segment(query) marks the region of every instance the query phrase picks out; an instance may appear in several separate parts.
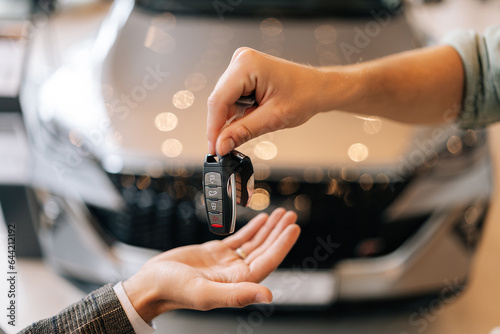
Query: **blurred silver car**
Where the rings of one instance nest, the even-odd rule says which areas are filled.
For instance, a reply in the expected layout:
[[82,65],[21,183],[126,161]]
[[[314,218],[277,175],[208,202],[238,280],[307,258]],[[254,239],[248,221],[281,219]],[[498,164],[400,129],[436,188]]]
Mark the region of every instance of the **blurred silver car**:
[[[333,66],[358,62],[419,46],[398,2],[390,1],[216,1],[116,0],[97,33],[74,43],[42,80],[29,80],[42,59],[30,60],[22,97],[25,121],[35,159],[33,167],[33,185],[37,201],[33,210],[38,218],[37,231],[45,256],[55,268],[68,277],[100,284],[129,277],[147,259],[160,251],[217,238],[209,233],[205,218],[201,189],[201,169],[206,150],[206,100],[237,47],[247,46],[288,59],[317,66]],[[415,296],[436,292],[451,282],[466,282],[490,200],[492,179],[485,131],[464,130],[448,123],[432,127],[412,127],[377,118],[333,112],[318,115],[301,127],[262,136],[239,148],[254,161],[256,188],[250,207],[238,211],[237,224],[239,228],[260,212],[282,207],[296,211],[303,233],[283,264],[265,282],[273,291],[277,305],[328,305],[337,301],[360,301]]]

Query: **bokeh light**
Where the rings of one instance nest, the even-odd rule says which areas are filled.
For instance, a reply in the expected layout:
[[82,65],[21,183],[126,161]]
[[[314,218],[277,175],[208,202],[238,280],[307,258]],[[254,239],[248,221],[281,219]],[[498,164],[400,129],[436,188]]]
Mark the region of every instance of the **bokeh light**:
[[164,141],[161,147],[161,149],[164,155],[171,158],[176,157],[180,155],[183,149],[182,143],[178,140],[174,138],[172,138]]
[[302,195],[298,195],[294,200],[294,207],[299,211],[307,211],[310,209],[311,205],[311,201],[308,195],[304,194],[300,194]]
[[384,173],[379,173],[375,178],[375,182],[377,186],[380,190],[384,190],[389,186],[390,180],[388,176]]
[[259,158],[263,160],[270,160],[276,157],[278,150],[275,144],[269,141],[262,141],[258,143],[257,143],[254,148],[254,154]]
[[299,184],[297,178],[293,177],[286,177],[282,179],[281,179],[279,183],[278,188],[279,192],[284,195],[289,195],[295,193],[299,188]]
[[103,166],[106,171],[110,173],[118,173],[122,170],[123,166],[123,161],[121,157],[116,155],[109,155],[103,159]]
[[374,181],[373,177],[369,174],[365,174],[362,174],[359,179],[360,186],[363,190],[368,191],[371,189],[374,183]]
[[142,175],[137,178],[136,185],[138,189],[143,190],[147,189],[150,185],[151,184],[151,180],[150,176],[146,175]]
[[178,119],[176,115],[172,113],[168,112],[162,112],[156,116],[154,122],[155,126],[158,130],[166,132],[175,129],[178,123]]
[[269,206],[270,202],[270,196],[268,191],[262,188],[256,188],[250,202],[249,206],[252,210],[259,211],[266,209]]
[[355,162],[359,162],[363,161],[367,159],[369,153],[368,149],[365,144],[359,143],[355,143],[350,146],[348,150],[348,155],[351,160]]
[[447,142],[447,148],[450,153],[455,154],[459,153],[462,149],[463,145],[462,146],[462,141],[459,137],[454,135],[449,138]]
[[336,29],[332,26],[327,24],[319,26],[315,29],[314,33],[316,40],[322,44],[331,44],[335,42],[337,38],[337,33]]
[[266,18],[261,22],[260,27],[262,34],[270,36],[275,36],[280,34],[283,30],[283,26],[280,20],[279,20],[275,18]]
[[174,94],[172,101],[173,104],[176,108],[181,109],[185,109],[191,106],[194,102],[194,95],[191,91],[187,90],[181,90]]

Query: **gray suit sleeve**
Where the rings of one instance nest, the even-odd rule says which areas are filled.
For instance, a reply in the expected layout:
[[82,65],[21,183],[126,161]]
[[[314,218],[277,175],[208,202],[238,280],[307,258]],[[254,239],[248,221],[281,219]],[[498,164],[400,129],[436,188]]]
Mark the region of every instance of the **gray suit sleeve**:
[[465,83],[464,98],[461,112],[460,125],[464,128],[472,128],[485,126],[494,122],[500,121],[500,26],[495,26],[488,29],[483,36],[472,31],[464,30],[452,32],[445,37],[444,42],[454,47],[460,55],[463,64],[465,75]]
[[37,334],[64,334],[68,333],[93,334],[133,334],[134,331],[122,306],[113,289],[112,285],[108,284],[93,292],[78,302],[72,305],[53,317],[39,321],[24,329],[19,333],[26,334],[30,333]]

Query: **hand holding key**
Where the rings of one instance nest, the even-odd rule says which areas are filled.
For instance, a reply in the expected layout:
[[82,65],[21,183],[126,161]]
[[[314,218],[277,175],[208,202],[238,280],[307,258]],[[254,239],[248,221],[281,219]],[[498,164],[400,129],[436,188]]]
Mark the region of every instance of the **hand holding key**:
[[[247,48],[240,48],[234,54],[228,67],[216,86],[208,101],[208,109],[207,132],[209,143],[209,153],[214,154],[225,155],[238,146],[256,137],[269,132],[297,126],[305,122],[319,111],[319,93],[325,84],[324,73],[312,67],[294,63]],[[235,102],[242,96],[247,96],[254,93],[258,106],[255,110],[250,109],[246,111],[245,116],[225,127],[226,122],[232,118],[236,111]]]

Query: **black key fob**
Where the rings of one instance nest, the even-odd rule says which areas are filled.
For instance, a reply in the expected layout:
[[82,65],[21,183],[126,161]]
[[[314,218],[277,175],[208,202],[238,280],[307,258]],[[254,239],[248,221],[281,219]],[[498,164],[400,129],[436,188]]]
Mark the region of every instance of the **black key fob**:
[[236,205],[248,206],[253,192],[254,185],[253,168],[250,158],[235,150],[226,155],[219,158],[217,155],[207,155],[204,162],[203,181],[204,197],[208,222],[210,231],[219,235],[227,235],[233,233],[235,229],[236,215]]

